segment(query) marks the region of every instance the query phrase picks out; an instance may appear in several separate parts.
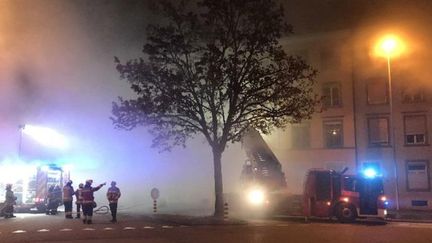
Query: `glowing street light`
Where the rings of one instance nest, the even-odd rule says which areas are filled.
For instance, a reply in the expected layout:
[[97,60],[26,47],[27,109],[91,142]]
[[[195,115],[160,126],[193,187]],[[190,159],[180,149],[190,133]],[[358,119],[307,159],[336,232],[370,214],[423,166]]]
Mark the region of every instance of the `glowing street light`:
[[385,57],[387,60],[387,70],[389,93],[389,100],[390,118],[391,136],[393,141],[392,152],[393,161],[394,165],[395,181],[395,197],[396,209],[399,210],[399,195],[398,176],[398,172],[396,156],[396,144],[394,124],[393,115],[393,108],[392,87],[391,64],[391,58],[401,55],[405,51],[405,46],[403,42],[402,42],[400,38],[394,35],[386,35],[379,41],[375,47],[375,54],[379,56]]
[[19,147],[21,152],[21,146],[22,134],[24,134],[30,137],[39,143],[44,146],[49,147],[60,149],[64,149],[68,147],[68,142],[66,138],[61,134],[54,130],[50,128],[31,125],[25,124],[27,125],[21,125],[19,126],[20,132],[20,143]]

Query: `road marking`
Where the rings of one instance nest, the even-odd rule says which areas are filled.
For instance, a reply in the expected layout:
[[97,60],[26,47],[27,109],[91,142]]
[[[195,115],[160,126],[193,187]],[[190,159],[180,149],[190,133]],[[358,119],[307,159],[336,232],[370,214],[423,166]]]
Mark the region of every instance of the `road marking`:
[[88,231],[95,231],[95,229],[93,228],[85,228],[81,230]]
[[124,230],[134,230],[137,228],[133,227],[124,227],[123,231]]
[[144,226],[143,229],[154,229],[154,227],[150,226]]
[[103,229],[109,231],[112,230],[114,229],[110,227],[107,227]]
[[47,229],[39,229],[41,230],[37,230],[37,232],[48,232],[51,230]]
[[17,234],[26,233],[26,231],[24,230],[17,230],[12,232],[13,234]]
[[61,229],[58,231],[65,232],[72,231],[72,229],[68,228],[63,228],[65,229]]
[[173,228],[173,226],[164,225],[164,226],[161,227],[163,228]]
[[422,223],[393,223],[394,226],[398,227],[402,227],[417,228],[432,228],[432,224]]

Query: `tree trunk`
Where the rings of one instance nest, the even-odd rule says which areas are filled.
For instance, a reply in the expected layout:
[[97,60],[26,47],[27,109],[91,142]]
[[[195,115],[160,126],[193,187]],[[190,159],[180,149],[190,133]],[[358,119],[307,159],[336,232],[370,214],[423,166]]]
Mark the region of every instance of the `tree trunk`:
[[214,173],[215,187],[215,209],[214,216],[222,218],[224,214],[223,188],[222,175],[222,166],[221,161],[222,153],[220,149],[215,146],[212,150],[213,150]]

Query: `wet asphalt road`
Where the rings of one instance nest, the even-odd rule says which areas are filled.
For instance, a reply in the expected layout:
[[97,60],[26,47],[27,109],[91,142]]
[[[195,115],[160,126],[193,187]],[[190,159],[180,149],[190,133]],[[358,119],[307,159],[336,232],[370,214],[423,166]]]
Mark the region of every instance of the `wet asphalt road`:
[[236,242],[342,242],[405,242],[432,242],[432,224],[394,222],[385,224],[372,222],[363,222],[352,224],[342,224],[326,221],[313,221],[306,223],[301,220],[284,219],[272,220],[252,220],[246,224],[224,225],[193,225],[156,222],[142,216],[120,215],[119,223],[115,224],[110,223],[108,215],[98,215],[94,217],[94,224],[86,225],[77,219],[67,220],[61,215],[52,216],[40,215],[19,214],[17,218],[11,219],[0,219],[0,242],[90,242],[94,243],[103,242],[148,242],[152,243],[185,242],[221,242],[225,243]]

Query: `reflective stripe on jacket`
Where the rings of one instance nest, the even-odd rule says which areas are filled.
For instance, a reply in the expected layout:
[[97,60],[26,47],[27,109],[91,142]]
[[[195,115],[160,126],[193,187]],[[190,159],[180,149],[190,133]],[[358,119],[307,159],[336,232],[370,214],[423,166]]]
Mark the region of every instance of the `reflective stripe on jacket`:
[[82,204],[88,204],[93,203],[94,199],[94,194],[93,196],[94,191],[96,191],[100,189],[103,185],[102,184],[96,187],[92,187],[89,185],[85,185],[81,192],[82,198]]
[[69,185],[65,185],[63,188],[63,201],[71,201],[73,200],[73,196],[75,193],[73,187]]
[[109,202],[110,203],[117,203],[119,198],[120,198],[121,194],[120,189],[117,187],[113,186],[109,188],[106,195]]

